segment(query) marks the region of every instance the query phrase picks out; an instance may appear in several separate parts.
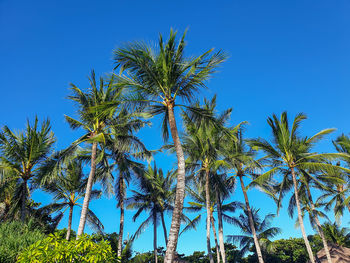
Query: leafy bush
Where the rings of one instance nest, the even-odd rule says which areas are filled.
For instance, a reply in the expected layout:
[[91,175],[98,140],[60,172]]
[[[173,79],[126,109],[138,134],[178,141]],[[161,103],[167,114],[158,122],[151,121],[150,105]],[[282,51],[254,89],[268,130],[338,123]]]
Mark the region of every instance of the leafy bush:
[[47,236],[42,233],[42,229],[37,228],[32,220],[27,223],[17,221],[9,222],[5,221],[0,223],[0,263],[15,263],[18,255],[22,250],[36,242],[45,238]]
[[92,236],[84,235],[79,238],[79,240],[74,240],[68,241],[58,236],[53,235],[49,235],[49,237],[43,240],[37,242],[24,250],[20,255],[18,259],[18,263],[55,263],[53,262],[66,263],[76,262],[83,263],[93,263],[118,262],[108,241],[103,240],[99,242],[94,242]]
[[[61,229],[56,229],[53,234],[58,237],[61,237],[59,238],[65,239],[67,234],[67,229],[65,228]],[[71,228],[70,240],[76,239],[76,232],[72,229]]]

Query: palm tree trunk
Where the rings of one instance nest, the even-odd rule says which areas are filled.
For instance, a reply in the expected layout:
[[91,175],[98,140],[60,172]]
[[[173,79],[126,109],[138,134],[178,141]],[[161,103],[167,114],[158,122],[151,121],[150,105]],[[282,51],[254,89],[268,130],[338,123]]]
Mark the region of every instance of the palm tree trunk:
[[154,250],[155,263],[158,263],[157,248],[157,216],[154,208],[153,214],[153,218],[154,234],[154,238],[153,242]]
[[210,219],[211,221],[212,227],[214,238],[216,250],[217,259],[217,263],[221,262],[220,261],[220,255],[218,243],[217,239],[217,235],[215,226],[214,219],[212,211],[211,211],[210,215]]
[[164,218],[164,213],[162,210],[161,215],[162,224],[164,235],[164,237],[166,245],[167,245],[168,242],[167,237],[167,231]]
[[249,202],[245,186],[244,187],[243,176],[241,175],[239,175],[241,187],[243,192],[247,210],[249,219],[249,223],[253,236],[253,238],[257,254],[259,263],[264,263],[260,246],[257,236],[255,227],[253,217],[249,203]]
[[209,170],[206,171],[205,186],[206,204],[207,219],[206,222],[206,231],[207,247],[208,255],[210,263],[214,263],[214,261],[211,253],[210,236],[210,217],[211,213],[210,206],[210,200],[209,177]]
[[308,186],[306,186],[307,190],[308,197],[310,202],[312,215],[316,223],[317,229],[320,236],[322,240],[326,255],[328,263],[333,263],[332,260],[329,250],[329,248],[321,225],[317,215],[315,212],[315,206],[313,202],[312,197],[310,190]]
[[67,229],[66,240],[69,240],[70,239],[71,231],[72,222],[73,212],[73,205],[70,205],[69,208],[69,214],[68,225]]
[[[121,257],[122,251],[123,233],[124,227],[124,179],[122,178],[120,178],[120,183],[119,190],[122,191],[121,195],[120,205],[119,203],[120,211],[120,221],[118,241],[117,256],[120,257]],[[121,174],[120,176],[122,176]]]
[[226,257],[224,243],[223,226],[222,218],[222,214],[221,201],[219,192],[216,192],[217,200],[217,208],[218,218],[219,236],[219,242],[221,255],[223,263],[226,263]]
[[23,188],[25,189],[23,189],[21,208],[21,221],[24,222],[26,218],[26,214],[27,210],[26,212],[27,194],[27,188],[28,190],[27,184],[27,180],[24,180],[23,184]]
[[78,239],[83,234],[85,226],[88,210],[90,200],[91,192],[93,184],[93,180],[95,175],[96,167],[97,144],[97,142],[93,142],[92,146],[91,161],[91,168],[87,183],[85,195],[82,208],[80,220],[78,229],[77,238]]
[[175,203],[172,218],[167,247],[165,256],[164,263],[172,263],[174,259],[177,245],[179,232],[181,223],[181,219],[183,206],[185,194],[185,160],[183,151],[177,129],[176,122],[174,114],[174,103],[169,103],[168,108],[169,125],[176,152],[178,162],[177,177],[177,183],[175,197]]
[[307,250],[311,263],[315,263],[315,261],[311,247],[309,241],[308,241],[304,226],[303,221],[300,205],[298,193],[298,189],[296,177],[294,168],[292,167],[291,166],[292,180],[293,178],[294,189],[295,199],[298,212],[298,217],[299,223]]

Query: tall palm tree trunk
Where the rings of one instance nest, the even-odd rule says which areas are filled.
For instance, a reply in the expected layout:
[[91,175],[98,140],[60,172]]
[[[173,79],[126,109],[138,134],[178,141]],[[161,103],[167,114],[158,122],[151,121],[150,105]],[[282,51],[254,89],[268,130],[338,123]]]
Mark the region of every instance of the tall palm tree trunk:
[[161,217],[163,230],[165,242],[167,246],[168,241],[167,238],[167,231],[164,218],[164,213],[165,212],[161,211]]
[[66,240],[69,240],[70,239],[71,231],[72,224],[73,210],[73,205],[69,205],[69,212],[68,225],[67,229]]
[[28,192],[27,189],[28,189],[27,185],[27,181],[28,180],[24,179],[23,186],[23,191],[24,191],[21,198],[22,199],[21,202],[21,221],[24,222],[26,218],[26,212],[27,212],[26,210],[27,196]]
[[[124,179],[122,178],[120,178],[120,184],[119,188],[121,192],[122,190],[121,198],[119,206],[120,206],[120,217],[119,232],[118,241],[117,256],[120,257],[121,257],[122,251],[123,233],[124,227]],[[122,176],[121,174],[120,176]]]
[[167,247],[165,256],[164,263],[172,263],[174,259],[177,245],[179,232],[181,223],[181,219],[183,206],[185,193],[185,160],[183,151],[176,124],[174,113],[174,104],[173,102],[168,105],[168,111],[169,123],[170,129],[176,152],[178,162],[177,177],[177,183],[175,197],[175,203],[172,218]]
[[153,218],[154,234],[154,241],[153,239],[154,253],[155,263],[158,263],[157,246],[157,216],[154,208],[153,214]]
[[221,200],[219,192],[217,190],[216,194],[217,200],[217,207],[218,219],[219,241],[220,251],[223,263],[226,263],[226,257],[224,243],[223,227],[222,216]]
[[217,238],[217,234],[215,226],[214,219],[212,211],[211,211],[210,215],[210,219],[211,221],[212,227],[214,238],[216,250],[217,262],[218,263],[220,262],[220,255],[218,243]]
[[321,224],[316,213],[315,212],[315,207],[309,187],[307,185],[307,192],[309,200],[311,205],[311,209],[312,215],[316,223],[317,229],[320,236],[322,240],[326,255],[328,263],[333,263],[332,260],[329,250],[328,244],[323,231],[322,228]]
[[241,175],[239,175],[241,187],[243,192],[247,210],[249,219],[249,223],[253,236],[253,238],[257,254],[259,263],[264,263],[260,246],[257,236],[255,227],[253,217],[249,203],[249,202],[245,186],[244,187],[243,176]]
[[205,186],[206,204],[207,219],[206,220],[206,231],[207,247],[208,255],[210,263],[214,263],[214,261],[211,253],[210,236],[210,217],[211,213],[210,206],[210,200],[209,183],[210,185],[209,178],[209,170],[206,170]]
[[299,223],[307,250],[311,263],[315,263],[315,261],[311,247],[306,234],[303,222],[302,214],[300,206],[299,198],[298,193],[298,189],[296,177],[294,167],[290,167],[291,170],[294,187],[294,191],[296,204],[298,212],[298,217]]
[[78,239],[83,234],[86,222],[87,215],[90,199],[93,184],[93,180],[95,175],[96,167],[97,144],[97,143],[98,142],[93,142],[92,146],[91,161],[91,168],[87,183],[85,195],[82,208],[80,220],[78,229],[77,238]]

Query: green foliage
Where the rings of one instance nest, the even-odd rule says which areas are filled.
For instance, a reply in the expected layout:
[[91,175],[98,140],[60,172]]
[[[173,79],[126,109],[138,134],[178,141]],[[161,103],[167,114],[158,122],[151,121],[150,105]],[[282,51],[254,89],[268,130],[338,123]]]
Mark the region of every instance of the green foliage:
[[[112,233],[108,233],[110,234],[104,233],[105,234],[99,233],[93,234],[93,239],[96,243],[103,240],[107,240],[111,246],[113,252],[117,255],[118,249],[118,243],[119,237],[118,233],[114,232]],[[129,261],[132,257],[133,252],[132,247],[133,241],[132,238],[128,240],[124,240],[124,241],[122,245],[121,259],[120,257],[121,262],[129,262]]]
[[242,259],[242,254],[240,250],[238,250],[236,246],[229,243],[225,243],[224,246],[225,244],[226,259],[227,263],[234,263],[243,262]]
[[206,263],[208,262],[208,258],[204,251],[194,251],[193,254],[184,258],[185,260],[192,263],[196,262],[201,263]]
[[[147,251],[149,252],[141,253],[136,252],[136,254],[132,259],[128,260],[122,260],[123,263],[125,262],[134,263],[153,263],[155,262],[154,251]],[[165,253],[164,247],[159,247],[157,248],[158,258],[158,262],[163,262]]]
[[[115,232],[111,233],[103,233],[105,234],[99,233],[93,234],[93,239],[95,242],[99,242],[104,240],[108,241],[114,253],[117,254],[118,247],[118,243],[119,235]],[[129,262],[128,260],[133,257],[132,256],[132,241],[130,240],[125,240],[124,243],[122,250],[121,258],[121,262]]]
[[[66,237],[68,229],[67,231],[67,228],[64,228],[62,229],[55,230],[54,235],[63,239],[64,238]],[[75,239],[76,237],[76,232],[73,230],[71,230],[71,234],[70,237],[71,239]]]
[[18,263],[52,263],[57,262],[64,263],[73,262],[90,263],[118,262],[118,261],[108,241],[103,240],[99,242],[94,242],[92,236],[84,235],[77,240],[68,241],[55,235],[51,235],[43,240],[37,242],[26,249],[21,253],[18,259]]
[[329,223],[325,223],[322,227],[325,236],[328,241],[339,246],[347,247],[350,248],[350,230],[347,228],[341,227],[339,226],[335,223],[331,224]]
[[0,225],[0,263],[15,263],[18,255],[22,250],[31,245],[39,240],[44,239],[45,235],[42,233],[43,231],[35,226],[34,221],[29,221],[26,225],[22,222],[15,221],[11,222],[2,222]]
[[[138,254],[129,261],[127,262],[134,263],[154,263],[155,261],[154,254],[153,250],[152,252],[150,251],[151,252],[141,253],[143,254]],[[163,259],[158,256],[158,262],[163,262]]]
[[[303,238],[290,238],[288,239],[282,239],[271,242],[273,243],[273,250],[269,252],[267,250],[264,254],[265,262],[274,263],[306,263],[309,259],[307,251],[305,245]],[[322,242],[319,236],[309,236],[310,244],[314,254],[315,253],[323,248]],[[248,263],[256,263],[258,262],[257,258],[255,254],[249,256],[244,260]]]
[[[177,254],[177,258],[187,263],[210,263],[207,254],[203,251],[194,251],[193,254],[186,256],[183,254]],[[240,251],[233,245],[229,243],[225,243],[226,257],[226,263],[239,263],[244,262],[242,260]],[[153,251],[142,253],[138,253],[129,261],[124,261],[131,263],[154,263],[154,255]],[[158,250],[158,262],[163,262],[163,258],[165,254],[165,251],[163,247],[158,247],[157,252]],[[215,251],[215,247],[213,247],[211,251]],[[214,258],[215,263],[217,258]]]

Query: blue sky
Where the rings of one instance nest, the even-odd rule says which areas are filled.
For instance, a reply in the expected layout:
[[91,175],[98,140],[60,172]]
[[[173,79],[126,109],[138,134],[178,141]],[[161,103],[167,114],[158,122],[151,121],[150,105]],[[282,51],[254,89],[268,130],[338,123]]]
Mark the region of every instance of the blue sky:
[[[182,33],[188,27],[187,55],[197,55],[213,47],[226,51],[230,57],[220,70],[208,83],[210,89],[203,94],[210,97],[217,93],[219,109],[233,108],[232,124],[245,120],[249,122],[247,137],[270,136],[266,120],[267,116],[287,110],[291,116],[299,112],[305,112],[309,118],[301,128],[305,135],[310,135],[323,128],[334,127],[339,129],[319,146],[319,151],[333,151],[331,140],[341,133],[349,133],[350,129],[348,104],[350,79],[350,4],[347,0],[331,1],[156,1],[32,1],[0,0],[0,55],[1,102],[0,125],[7,125],[14,129],[22,129],[27,118],[33,119],[36,113],[40,118],[49,117],[52,122],[52,127],[58,139],[57,148],[67,147],[79,134],[70,130],[64,119],[64,114],[75,116],[72,103],[66,99],[70,81],[81,88],[88,87],[87,76],[93,67],[99,75],[111,71],[113,67],[112,50],[127,41],[139,40],[156,41],[159,33],[167,35],[171,27]],[[104,224],[107,232],[118,231],[119,214],[115,207],[116,200],[104,198],[90,204]],[[196,232],[192,231],[181,236],[179,243],[179,252],[186,253],[196,250],[205,250],[204,223]],[[294,227],[294,222],[283,209],[274,224],[283,228],[283,234],[279,237],[300,236],[299,230]],[[264,213],[275,212],[275,205],[266,196],[256,190],[249,192],[252,203]],[[153,148],[160,146],[162,142],[158,129],[159,125],[156,119],[152,128],[145,129],[140,135],[148,147]],[[152,249],[152,234],[149,229],[136,241],[134,248],[140,252]],[[173,167],[174,157],[169,155],[156,156],[158,166],[168,169]],[[132,211],[127,211],[126,231],[132,234],[138,225],[131,222]],[[49,197],[35,191],[33,198],[44,203],[49,202]],[[238,233],[234,227],[225,224],[225,233]],[[74,230],[78,226],[79,211],[75,211]],[[238,188],[232,199],[243,200]],[[162,234],[159,230],[159,243],[164,244]],[[66,224],[66,217],[60,226]],[[308,225],[307,230],[312,233]]]

